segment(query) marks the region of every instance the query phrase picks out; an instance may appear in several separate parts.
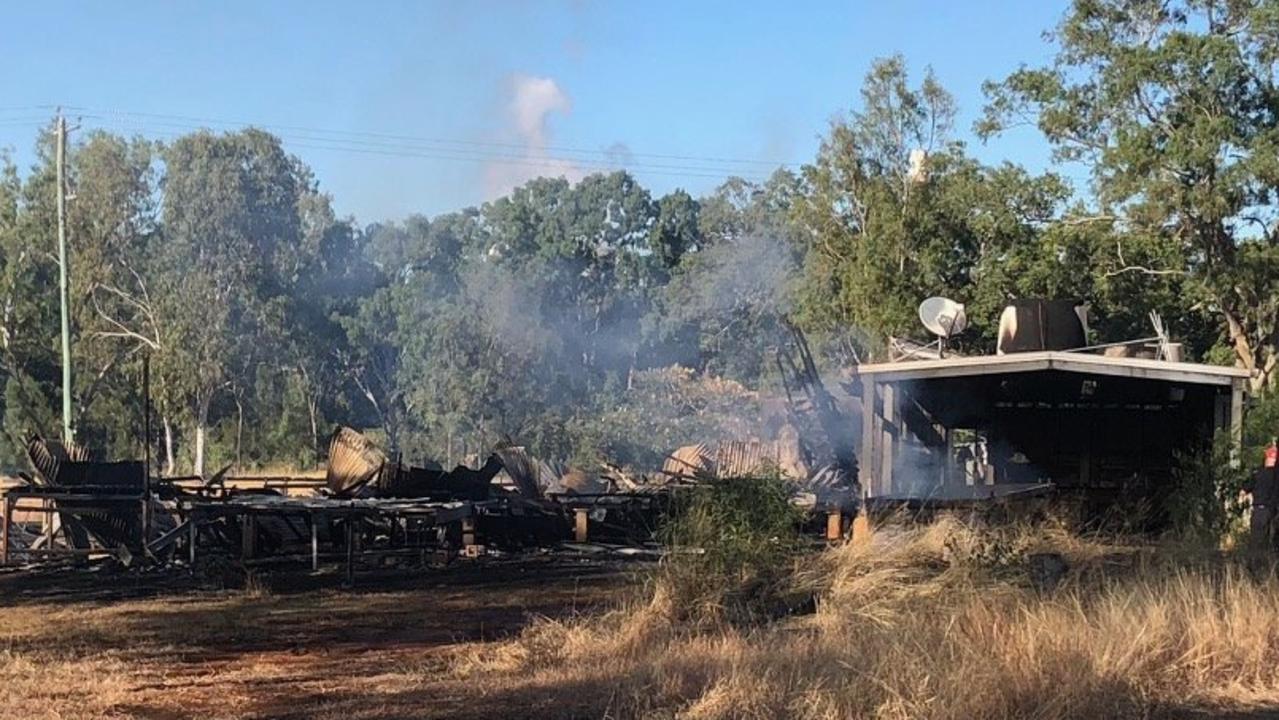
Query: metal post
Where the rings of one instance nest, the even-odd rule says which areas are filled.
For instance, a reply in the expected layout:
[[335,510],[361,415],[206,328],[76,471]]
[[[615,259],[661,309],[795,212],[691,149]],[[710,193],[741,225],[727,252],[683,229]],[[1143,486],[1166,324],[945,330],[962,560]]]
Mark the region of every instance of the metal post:
[[59,111],[56,126],[56,148],[55,152],[56,172],[56,196],[61,317],[62,389],[63,440],[68,443],[73,440],[72,413],[72,388],[69,319],[68,292],[68,265],[66,235],[65,208],[66,199],[65,194],[65,153],[67,129],[65,119]]
[[0,523],[0,565],[9,565],[9,552],[10,528],[12,509],[12,499],[6,492],[3,503],[3,517]]
[[198,527],[196,515],[193,510],[189,518],[189,563],[193,568],[196,560],[196,548],[198,533]]
[[42,523],[45,549],[52,549],[54,532],[54,524],[56,515],[53,511],[53,502],[47,499],[41,499],[42,514]]
[[354,585],[354,549],[355,535],[354,528],[355,514],[349,514],[347,518],[346,529],[346,581],[348,585]]
[[144,550],[150,538],[151,524],[151,485],[150,448],[151,426],[150,388],[149,365],[149,355],[143,355],[142,377],[143,393],[144,397],[143,448],[144,461],[143,472],[142,542]]
[[311,559],[312,571],[318,571],[318,531],[315,513],[310,513],[308,516],[310,522],[311,540]]

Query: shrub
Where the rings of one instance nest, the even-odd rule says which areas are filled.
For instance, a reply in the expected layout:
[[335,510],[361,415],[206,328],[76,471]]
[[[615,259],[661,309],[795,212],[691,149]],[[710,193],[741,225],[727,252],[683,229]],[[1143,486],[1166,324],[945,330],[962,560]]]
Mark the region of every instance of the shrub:
[[791,505],[784,481],[774,472],[761,477],[709,480],[680,494],[662,534],[669,553],[659,567],[656,580],[663,592],[674,597],[677,607],[690,616],[741,620],[785,610],[793,600],[789,579],[795,555],[800,546],[802,513]]
[[1218,433],[1211,445],[1195,451],[1178,454],[1172,473],[1173,485],[1164,502],[1171,529],[1176,534],[1199,541],[1220,542],[1241,528],[1243,515],[1247,505],[1240,495],[1248,471],[1246,465],[1236,467],[1232,465],[1232,449],[1228,434]]

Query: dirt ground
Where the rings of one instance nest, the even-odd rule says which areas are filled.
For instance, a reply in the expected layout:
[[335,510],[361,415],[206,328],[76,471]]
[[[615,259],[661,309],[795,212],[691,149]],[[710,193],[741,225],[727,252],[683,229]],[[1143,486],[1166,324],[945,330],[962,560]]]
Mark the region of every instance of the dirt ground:
[[13,571],[0,576],[0,718],[343,718],[463,718],[573,716],[571,687],[522,689],[517,698],[463,681],[447,671],[452,659],[516,632],[537,616],[561,617],[597,609],[619,599],[633,583],[633,565],[544,557],[511,561],[457,564],[446,569],[361,576],[353,589],[342,589],[339,574],[274,573],[255,577],[245,589],[201,590],[206,581],[186,573],[146,574],[69,571]]

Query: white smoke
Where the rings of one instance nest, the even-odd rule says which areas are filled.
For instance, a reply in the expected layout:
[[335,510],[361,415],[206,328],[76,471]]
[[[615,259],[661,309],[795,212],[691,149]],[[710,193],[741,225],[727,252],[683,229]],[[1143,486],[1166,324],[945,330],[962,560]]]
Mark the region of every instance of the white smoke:
[[569,160],[554,157],[550,151],[552,136],[549,120],[553,114],[569,115],[572,110],[572,100],[553,78],[520,74],[510,78],[506,111],[509,115],[510,131],[523,149],[512,152],[516,156],[489,162],[485,172],[486,189],[490,199],[507,194],[516,187],[536,177],[564,177],[574,182],[580,179],[586,174]]

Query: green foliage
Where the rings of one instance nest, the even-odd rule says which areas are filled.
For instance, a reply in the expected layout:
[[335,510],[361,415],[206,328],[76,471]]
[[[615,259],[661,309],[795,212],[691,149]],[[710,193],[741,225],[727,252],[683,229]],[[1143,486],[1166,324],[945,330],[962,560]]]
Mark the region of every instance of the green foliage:
[[1171,253],[1156,253],[1147,264],[1133,256],[1134,243],[1115,243],[1116,272],[1140,282],[1160,282],[1165,275],[1183,275],[1187,299],[1209,306],[1218,318],[1217,328],[1243,366],[1260,372],[1254,387],[1269,385],[1279,365],[1279,336],[1274,331],[1279,318],[1279,254],[1272,206],[1279,191],[1279,128],[1275,121],[1275,99],[1279,92],[1272,69],[1279,47],[1273,3],[1263,1],[1223,2],[1120,0],[1075,0],[1054,36],[1059,49],[1052,66],[1020,69],[1001,82],[988,85],[990,102],[978,130],[989,134],[1028,120],[1035,122],[1060,159],[1086,164],[1093,173],[1099,215],[1118,218],[1134,236],[1166,245]]
[[[821,361],[834,365],[881,352],[889,335],[926,339],[914,313],[922,297],[941,294],[966,302],[971,328],[957,342],[967,351],[991,351],[1000,309],[1013,297],[1076,297],[1089,303],[1097,343],[1148,335],[1147,312],[1157,310],[1193,358],[1255,367],[1260,389],[1279,366],[1279,244],[1271,211],[1279,194],[1279,143],[1269,65],[1279,53],[1272,10],[1260,2],[1218,3],[1077,0],[1056,35],[1059,54],[1050,68],[1025,68],[993,86],[981,131],[994,132],[1022,117],[1034,120],[1061,156],[1093,170],[1097,196],[1079,201],[1060,176],[980,163],[951,135],[958,108],[930,71],[914,79],[901,56],[875,61],[854,108],[832,124],[812,164],[755,182],[733,177],[701,198],[679,189],[657,198],[625,172],[533,180],[480,207],[359,227],[337,217],[306,165],[263,131],[188,134],[165,144],[90,132],[70,150],[70,226],[74,392],[82,440],[114,457],[136,453],[141,359],[149,354],[158,419],[172,441],[166,469],[314,462],[333,422],[368,429],[411,458],[458,461],[510,439],[552,460],[621,461],[648,471],[679,444],[757,434],[740,419],[758,417],[758,392],[775,381],[771,350],[788,341],[783,315],[808,332]],[[29,430],[54,433],[59,388],[53,155],[50,134],[36,139],[36,164],[24,175],[0,156],[0,380],[4,388],[0,463],[19,462],[19,438]],[[1263,400],[1253,414],[1274,426],[1273,401]]]
[[1226,539],[1228,535],[1240,530],[1243,514],[1248,507],[1240,494],[1251,468],[1245,463],[1236,468],[1232,464],[1232,448],[1228,435],[1224,432],[1218,434],[1211,446],[1180,453],[1172,473],[1172,484],[1165,496],[1165,509],[1173,532],[1196,540],[1217,543]]
[[1279,392],[1271,391],[1255,397],[1248,407],[1245,418],[1242,447],[1242,460],[1245,467],[1256,467],[1261,463],[1265,449],[1274,438],[1279,437]]
[[664,559],[657,579],[664,591],[674,594],[675,605],[695,618],[714,616],[737,620],[775,612],[794,602],[788,580],[795,551],[800,547],[802,513],[790,504],[785,484],[776,473],[763,473],[758,477],[709,481],[679,493],[671,518],[663,528],[664,543],[671,553]]
[[700,375],[687,368],[674,366],[636,372],[631,388],[620,393],[620,400],[593,417],[586,418],[571,429],[576,435],[574,444],[582,451],[593,452],[592,460],[606,460],[639,468],[656,468],[661,466],[667,454],[682,446],[750,436],[758,430],[754,421],[761,413],[758,395],[737,382]]

